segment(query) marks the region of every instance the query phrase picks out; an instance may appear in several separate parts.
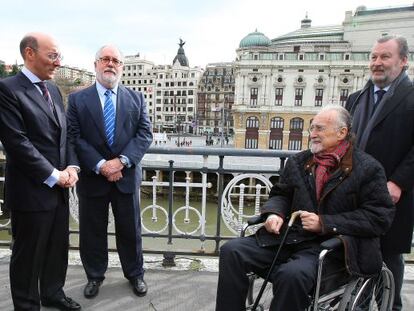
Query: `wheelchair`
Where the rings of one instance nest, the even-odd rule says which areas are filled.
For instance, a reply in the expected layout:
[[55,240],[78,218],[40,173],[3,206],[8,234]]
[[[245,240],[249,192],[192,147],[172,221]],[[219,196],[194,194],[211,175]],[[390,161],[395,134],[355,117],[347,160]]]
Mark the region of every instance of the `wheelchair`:
[[[321,251],[319,255],[317,278],[316,284],[314,289],[310,296],[311,305],[305,310],[310,311],[331,311],[335,310],[344,311],[387,311],[392,310],[394,295],[394,280],[391,271],[384,265],[377,276],[367,278],[351,276],[347,271],[343,262],[332,260],[338,256],[333,256],[335,250],[338,251],[342,248],[342,243],[340,239],[334,237],[321,243]],[[255,310],[252,309],[258,291],[262,284],[259,276],[252,273],[248,275],[249,279],[249,289],[246,304],[246,310],[257,311],[262,311],[269,310],[270,304],[273,298],[272,285],[269,281],[259,304]],[[240,234],[241,238],[245,236],[248,229],[253,226],[259,227],[263,220],[262,216],[256,216],[249,219],[242,229]]]

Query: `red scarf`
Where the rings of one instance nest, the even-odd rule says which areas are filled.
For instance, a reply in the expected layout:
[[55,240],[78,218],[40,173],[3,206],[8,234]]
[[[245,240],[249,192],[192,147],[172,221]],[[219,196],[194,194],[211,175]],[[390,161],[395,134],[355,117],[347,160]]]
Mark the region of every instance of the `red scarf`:
[[338,167],[341,160],[349,148],[350,144],[349,142],[344,140],[337,147],[332,153],[328,153],[316,154],[314,156],[314,160],[317,165],[315,172],[316,193],[317,201],[319,202],[322,192],[322,191],[330,176],[330,173],[334,171]]

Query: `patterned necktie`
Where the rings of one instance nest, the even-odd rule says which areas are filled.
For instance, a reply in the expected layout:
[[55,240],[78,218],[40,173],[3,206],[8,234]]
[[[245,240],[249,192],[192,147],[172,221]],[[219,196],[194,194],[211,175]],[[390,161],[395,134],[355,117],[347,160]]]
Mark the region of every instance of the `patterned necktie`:
[[107,90],[105,93],[105,100],[103,114],[104,114],[104,118],[105,132],[108,140],[108,144],[111,146],[112,145],[114,140],[115,124],[115,112],[114,105],[112,99],[112,90]]
[[53,102],[51,98],[45,82],[41,81],[42,82],[37,82],[35,83],[41,90],[44,98],[48,104],[50,109],[54,116],[56,121],[58,120],[58,118],[56,110]]

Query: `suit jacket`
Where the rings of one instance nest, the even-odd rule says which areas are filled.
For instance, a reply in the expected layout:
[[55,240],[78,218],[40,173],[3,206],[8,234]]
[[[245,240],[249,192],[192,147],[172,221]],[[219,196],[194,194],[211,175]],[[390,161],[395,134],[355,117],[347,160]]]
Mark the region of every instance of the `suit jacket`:
[[[396,88],[392,97],[387,98],[383,105],[381,110],[376,114],[372,129],[364,151],[370,154],[380,162],[384,168],[388,180],[392,181],[402,188],[403,192],[400,200],[396,206],[396,214],[391,229],[382,240],[382,246],[384,250],[394,253],[399,253],[410,252],[414,220],[414,200],[413,196],[414,176],[414,89],[411,81],[406,76]],[[346,108],[354,115],[357,105],[366,104],[360,100],[364,93],[372,91],[373,84],[370,80],[363,90],[357,92],[350,95],[346,104]]]
[[140,185],[141,177],[141,169],[140,162],[152,141],[151,124],[148,117],[146,105],[142,93],[136,92],[119,85],[118,90],[116,108],[115,135],[112,146],[108,145],[104,127],[103,111],[95,84],[85,89],[70,95],[67,114],[68,130],[70,145],[70,152],[77,155],[81,169],[80,177],[77,188],[80,194],[88,196],[96,196],[105,194],[110,188],[112,183],[103,176],[94,171],[97,164],[102,159],[109,160],[122,155],[128,157],[132,165],[129,169],[125,167],[122,171],[123,177],[115,184],[122,193],[134,193]]
[[46,82],[58,116],[58,121],[54,116],[48,104],[39,91],[23,73],[19,73],[13,77],[0,80],[0,138],[7,154],[5,195],[8,207],[11,211],[16,210],[26,211],[49,210],[56,207],[58,198],[61,192],[56,184],[52,189],[43,182],[52,174],[54,168],[62,170],[69,164],[77,164],[75,159],[67,158],[66,137],[66,123],[62,98],[58,89],[54,84]]

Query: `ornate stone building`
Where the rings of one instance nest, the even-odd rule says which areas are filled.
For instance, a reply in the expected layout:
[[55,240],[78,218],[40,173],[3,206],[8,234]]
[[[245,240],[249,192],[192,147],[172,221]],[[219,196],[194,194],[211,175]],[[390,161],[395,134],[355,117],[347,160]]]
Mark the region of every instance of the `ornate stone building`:
[[232,135],[233,133],[233,120],[231,111],[234,101],[234,95],[235,87],[233,69],[234,71],[234,63],[213,63],[207,65],[203,75],[200,80],[198,88],[197,121],[198,129],[198,133],[212,133],[219,134],[223,132],[223,136]]
[[143,92],[148,106],[148,112],[155,132],[195,132],[195,121],[197,102],[197,93],[198,83],[203,71],[200,67],[191,68],[183,48],[185,43],[180,38],[179,48],[175,57],[172,65],[156,65],[152,62],[140,58],[139,54],[125,57],[124,73],[121,81],[124,86]]
[[[368,65],[370,50],[376,38],[389,34],[402,34],[409,40],[410,51],[414,51],[414,6],[370,10],[360,6],[353,14],[350,10],[345,13],[345,19],[340,26],[312,27],[311,20],[307,17],[301,21],[301,28],[271,40],[256,30],[242,39],[239,46],[235,63],[235,101],[233,108],[235,135],[235,147],[240,148],[253,148],[299,150],[308,148],[309,139],[307,130],[313,117],[327,103],[344,105],[349,94],[363,87],[369,77]],[[414,71],[411,67],[407,72],[413,79]],[[413,62],[413,52],[408,61]]]

